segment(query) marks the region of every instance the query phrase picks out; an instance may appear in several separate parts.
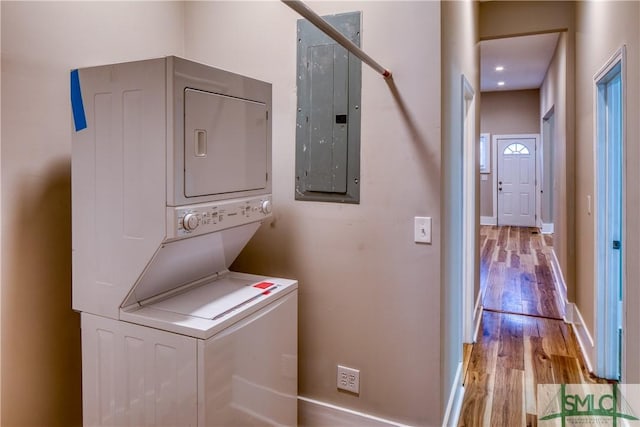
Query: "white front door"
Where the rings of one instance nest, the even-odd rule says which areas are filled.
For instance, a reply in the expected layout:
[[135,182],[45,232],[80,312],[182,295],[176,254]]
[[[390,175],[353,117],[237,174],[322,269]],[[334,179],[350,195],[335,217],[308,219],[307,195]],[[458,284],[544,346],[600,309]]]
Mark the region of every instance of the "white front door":
[[527,226],[532,227],[536,226],[535,186],[536,171],[535,164],[535,138],[529,138],[517,139],[511,138],[497,140],[498,169],[497,173],[498,181],[497,185],[498,203],[498,225]]

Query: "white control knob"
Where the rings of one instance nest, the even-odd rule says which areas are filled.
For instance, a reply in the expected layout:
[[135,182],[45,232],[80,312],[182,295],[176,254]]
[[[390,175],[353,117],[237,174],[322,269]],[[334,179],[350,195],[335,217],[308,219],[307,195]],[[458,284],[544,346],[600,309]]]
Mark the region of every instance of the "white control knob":
[[271,202],[268,200],[264,200],[266,201],[262,201],[261,206],[261,212],[264,214],[270,214],[272,210]]
[[191,213],[187,213],[183,218],[183,228],[187,231],[192,231],[196,229],[198,227],[199,223],[199,219],[196,214]]

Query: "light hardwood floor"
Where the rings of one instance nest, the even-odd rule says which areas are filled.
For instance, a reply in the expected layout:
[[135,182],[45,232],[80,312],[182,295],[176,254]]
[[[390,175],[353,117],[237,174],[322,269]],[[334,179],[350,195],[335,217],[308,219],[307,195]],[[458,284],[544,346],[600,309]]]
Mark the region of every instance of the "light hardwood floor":
[[537,228],[519,227],[492,227],[482,226],[481,231],[481,285],[484,289],[483,308],[488,310],[561,319],[563,314],[559,305],[551,268],[552,236],[539,234]]
[[482,333],[474,345],[465,349],[465,392],[459,426],[537,426],[536,390],[538,384],[555,383],[591,383],[606,382],[590,375],[586,368],[574,334],[570,326],[564,323],[556,300],[556,293],[547,256],[553,243],[550,236],[537,234],[537,229],[509,227],[482,227],[481,228],[481,283],[486,289],[481,329]]

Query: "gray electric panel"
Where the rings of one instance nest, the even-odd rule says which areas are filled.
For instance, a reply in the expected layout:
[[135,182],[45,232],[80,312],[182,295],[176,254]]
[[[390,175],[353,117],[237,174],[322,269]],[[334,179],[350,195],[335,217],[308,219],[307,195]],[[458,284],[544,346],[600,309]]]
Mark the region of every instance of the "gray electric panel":
[[[296,151],[296,200],[302,200],[353,203],[359,203],[360,157],[360,110],[361,88],[361,61],[306,20],[299,20],[297,27],[298,38],[297,51],[297,108]],[[322,17],[356,44],[360,46],[360,11]]]

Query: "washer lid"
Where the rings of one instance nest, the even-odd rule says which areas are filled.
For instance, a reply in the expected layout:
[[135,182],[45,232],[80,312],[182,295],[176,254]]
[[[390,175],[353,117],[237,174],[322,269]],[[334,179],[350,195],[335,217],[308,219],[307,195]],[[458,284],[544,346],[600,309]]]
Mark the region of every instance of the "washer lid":
[[133,305],[120,310],[120,320],[201,339],[207,339],[266,307],[270,307],[265,312],[276,307],[298,288],[297,280],[259,276],[233,272],[229,272],[223,276],[202,285],[184,290],[177,294],[153,301],[149,301],[143,306]]
[[213,282],[149,305],[149,307],[180,314],[214,320],[237,309],[263,295],[276,289],[277,285],[273,282],[263,281],[259,283],[251,283],[246,280],[232,277],[221,277]]
[[144,305],[146,300],[163,294],[172,290],[226,271],[260,226],[260,222],[254,222],[244,225],[206,234],[165,243],[160,246],[125,300],[120,307],[126,307],[133,304]]

